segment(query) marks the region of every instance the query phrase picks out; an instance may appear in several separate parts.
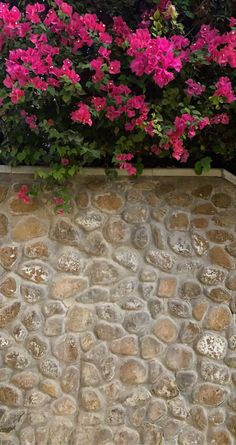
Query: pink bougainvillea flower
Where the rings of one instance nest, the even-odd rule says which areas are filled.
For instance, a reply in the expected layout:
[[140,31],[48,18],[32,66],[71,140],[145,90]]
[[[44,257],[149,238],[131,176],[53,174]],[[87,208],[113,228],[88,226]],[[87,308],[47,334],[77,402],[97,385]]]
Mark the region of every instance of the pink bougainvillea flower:
[[115,61],[111,61],[109,65],[109,73],[112,74],[119,74],[120,72],[121,65],[120,61],[116,60]]
[[227,103],[231,103],[235,101],[236,99],[236,98],[233,92],[233,88],[231,82],[229,78],[225,76],[224,78],[222,75],[222,78],[221,76],[216,84],[216,88],[215,95],[218,96],[224,97]]
[[65,201],[64,200],[62,197],[53,197],[52,199],[54,204],[57,205],[63,205]]
[[230,19],[230,24],[229,22],[230,26],[231,27],[235,27],[236,25],[236,18],[232,17]]
[[134,155],[131,153],[122,153],[124,154],[120,154],[116,155],[116,159],[119,161],[129,161],[133,159]]
[[92,126],[92,121],[91,116],[88,105],[85,104],[81,102],[81,103],[78,104],[78,109],[75,111],[71,113],[71,119],[76,122],[80,122],[85,125],[85,124],[89,124],[87,125]]
[[37,117],[37,116],[33,114],[26,116],[25,121],[31,129],[33,129],[37,128],[37,123],[36,125]]
[[191,97],[194,96],[200,96],[206,89],[206,87],[198,82],[197,82],[190,78],[185,82],[187,86],[186,93],[187,95]]
[[20,189],[17,194],[18,197],[22,202],[27,204],[30,203],[30,197],[28,195],[29,191],[29,187],[26,185],[22,185],[20,188]]
[[103,98],[99,97],[93,97],[91,101],[94,106],[96,110],[97,111],[101,111],[105,109],[106,105],[106,99],[104,96]]
[[35,3],[34,5],[27,5],[26,8],[26,16],[28,20],[35,24],[37,24],[41,22],[41,20],[39,16],[39,13],[41,13],[45,11],[45,7],[43,4],[39,3]]
[[17,104],[21,99],[21,98],[24,97],[24,93],[25,94],[23,90],[17,88],[13,88],[10,94],[11,101],[13,104]]
[[62,158],[61,160],[61,164],[64,166],[68,166],[70,163],[69,159],[65,158]]
[[62,12],[66,15],[70,17],[72,16],[73,10],[72,6],[65,2],[63,2],[60,4],[60,8]]

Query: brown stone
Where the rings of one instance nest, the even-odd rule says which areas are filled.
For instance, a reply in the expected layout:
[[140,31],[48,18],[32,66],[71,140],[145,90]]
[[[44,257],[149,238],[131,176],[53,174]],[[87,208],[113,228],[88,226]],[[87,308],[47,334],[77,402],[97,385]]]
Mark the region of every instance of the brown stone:
[[188,412],[185,401],[186,400],[182,397],[176,397],[168,402],[168,404],[169,410],[171,415],[176,418],[182,420],[186,419]]
[[61,391],[58,384],[52,380],[45,380],[41,382],[40,386],[40,390],[46,394],[53,398],[59,398],[61,394]]
[[44,264],[31,261],[33,262],[28,263],[24,263],[20,266],[18,271],[19,275],[23,277],[25,279],[39,284],[44,283],[46,283],[49,279],[50,275],[50,271],[49,267]]
[[230,324],[231,323],[232,315],[230,309],[225,305],[215,307],[211,308],[208,314],[207,323],[207,328],[211,330],[221,331],[226,329]]
[[77,206],[82,209],[86,209],[88,207],[89,203],[89,196],[87,192],[86,191],[82,191],[77,194],[76,201]]
[[113,213],[119,211],[123,206],[123,202],[122,197],[117,194],[113,192],[108,192],[110,193],[106,193],[98,195],[94,198],[94,202],[95,206],[101,210],[109,213]]
[[154,423],[158,421],[164,416],[167,414],[167,406],[164,400],[158,399],[150,402],[149,407],[148,405],[147,416],[148,420]]
[[208,309],[209,305],[210,304],[206,301],[200,299],[195,302],[194,303],[192,312],[193,316],[197,321],[201,321],[204,317]]
[[36,198],[31,198],[29,203],[25,203],[19,199],[18,198],[14,198],[10,200],[10,210],[13,214],[17,215],[31,213],[38,209],[40,207],[40,203],[38,199]]
[[57,415],[62,416],[66,416],[75,414],[77,408],[76,403],[76,402],[72,397],[67,395],[63,395],[63,396],[59,398],[54,402],[52,406],[53,412]]
[[203,284],[213,286],[222,283],[225,277],[225,273],[222,271],[212,266],[206,266],[201,269],[199,277],[200,280]]
[[16,247],[7,246],[5,247],[1,247],[0,250],[0,264],[6,269],[11,269],[12,265],[13,266],[17,259],[18,253],[18,248]]
[[231,197],[228,195],[224,193],[217,193],[213,195],[211,200],[216,207],[223,208],[228,208],[231,204]]
[[21,307],[21,303],[19,302],[15,302],[10,305],[6,306],[1,309],[0,310],[0,328],[2,328],[4,327],[14,320],[17,316],[19,312]]
[[181,342],[184,343],[188,343],[186,344],[192,343],[199,334],[201,331],[200,327],[196,322],[192,321],[188,321],[182,326],[181,335],[180,333]]
[[176,324],[169,318],[159,318],[157,322],[154,327],[154,332],[155,334],[158,338],[166,343],[170,343],[177,339],[178,331]]
[[231,296],[225,289],[218,287],[219,288],[214,288],[209,291],[208,294],[207,294],[210,299],[217,303],[221,303],[228,302],[231,300]]
[[88,352],[95,344],[96,340],[94,334],[90,332],[88,332],[81,336],[80,341],[81,347],[84,352]]
[[81,235],[80,231],[71,224],[71,223],[60,218],[51,229],[51,238],[61,243],[66,244],[70,246],[79,246],[81,241]]
[[100,394],[95,389],[91,388],[83,388],[81,391],[81,407],[87,411],[98,411],[102,408],[102,404]]
[[198,197],[204,199],[208,199],[210,196],[212,192],[213,186],[209,184],[208,184],[201,186],[193,190],[192,193],[193,196]]
[[145,382],[147,377],[147,370],[146,365],[142,362],[134,359],[130,359],[125,362],[121,365],[120,372],[120,376],[121,382],[125,384],[129,384],[133,385],[140,384]]
[[150,359],[154,358],[161,353],[162,353],[163,349],[163,344],[154,337],[150,335],[146,335],[148,336],[141,337],[140,342],[141,351],[141,355],[143,359]]
[[231,415],[231,412],[228,416],[227,420],[226,421],[226,425],[231,434],[235,437],[236,437],[236,413],[232,413]]
[[196,372],[192,371],[179,371],[176,376],[176,382],[179,389],[184,392],[187,391],[189,391],[196,383],[198,379],[198,376]]
[[232,259],[230,255],[221,247],[217,246],[215,246],[211,249],[210,250],[210,256],[212,263],[224,268],[231,270],[235,269],[235,263]]
[[61,376],[61,387],[64,392],[68,393],[72,393],[72,395],[76,395],[79,388],[80,382],[80,371],[78,366],[67,366]]
[[210,203],[198,204],[197,207],[196,205],[192,211],[193,214],[212,215],[216,213],[216,209],[213,205],[213,204],[209,202]]
[[[150,228],[152,228],[152,233],[154,240],[155,247],[156,247],[161,250],[165,248],[165,242],[163,232],[159,227],[155,225],[154,227],[154,225]],[[145,229],[147,230],[146,227]],[[145,245],[144,247],[146,247]]]
[[174,258],[168,253],[164,251],[155,249],[151,249],[146,255],[146,261],[161,270],[165,272],[170,272],[172,269],[174,265]]
[[141,205],[133,205],[129,207],[123,212],[123,217],[126,222],[132,224],[142,224],[146,222],[148,218],[149,213],[147,208]]
[[70,307],[67,317],[67,325],[68,329],[74,332],[80,332],[84,331],[90,327],[91,327],[93,320],[93,315],[91,311],[85,307],[81,305],[77,304],[75,304]]
[[158,197],[163,198],[163,194],[164,195],[168,194],[174,190],[174,188],[173,184],[169,183],[167,183],[163,182],[163,183],[157,185],[156,189],[156,193]]
[[198,217],[200,218],[196,218],[192,219],[191,224],[194,228],[199,229],[204,229],[208,227],[208,220],[204,218]]
[[72,277],[68,278],[67,277],[63,278],[59,278],[52,283],[51,287],[50,296],[55,299],[58,299],[63,300],[74,296],[78,293],[80,293],[83,291],[88,287],[87,280],[83,278],[78,278]]
[[192,349],[186,346],[179,344],[176,344],[168,346],[166,353],[165,360],[166,366],[170,369],[174,371],[178,371],[184,369],[190,369],[193,364],[194,357]]
[[179,213],[173,213],[169,218],[167,223],[167,227],[171,230],[185,231],[188,229],[189,223],[188,215],[182,212],[177,212]]
[[82,364],[81,373],[81,384],[84,386],[97,386],[101,384],[101,377],[99,372],[97,368],[94,364],[85,362],[85,363]]
[[79,360],[80,355],[79,354],[79,346],[78,342],[77,337],[71,334],[65,334],[57,339],[54,345],[54,355],[60,360],[68,364],[75,363]]
[[170,399],[176,397],[179,393],[179,391],[174,379],[168,375],[167,374],[165,375],[161,375],[157,380],[152,388],[152,392],[153,392],[155,396],[167,399]]
[[28,352],[36,359],[41,359],[46,353],[48,349],[48,345],[46,341],[41,337],[37,336],[33,336],[28,340],[27,347]]
[[209,245],[208,241],[204,237],[197,233],[193,233],[195,234],[192,234],[192,242],[193,248],[196,254],[199,256],[205,255],[207,253],[209,246]]
[[236,273],[230,273],[228,276],[227,280],[226,281],[226,286],[229,290],[236,291]]
[[29,391],[26,396],[24,402],[24,406],[28,408],[37,408],[42,406],[46,404],[50,399],[48,395],[43,393],[43,392],[37,390],[37,389],[33,389]]
[[111,352],[115,354],[128,355],[132,356],[133,355],[137,355],[138,353],[138,343],[137,338],[138,337],[134,336],[129,335],[131,336],[126,336],[120,339],[115,340],[111,342],[110,348]]
[[8,219],[4,214],[0,214],[0,237],[2,238],[6,236],[8,232]]
[[27,241],[31,239],[36,238],[43,236],[47,234],[47,225],[41,220],[33,216],[29,216],[29,217],[21,219],[16,225],[13,230],[12,235],[12,236],[15,241],[22,242]]
[[25,350],[20,349],[15,347],[13,347],[9,349],[5,355],[4,360],[5,364],[11,368],[15,369],[22,370],[29,366],[30,362],[29,357]]
[[236,217],[236,213],[231,208],[231,211],[227,213],[226,211],[221,212],[216,215],[212,217],[212,221],[213,221],[215,225],[222,227],[230,227],[234,226]]
[[191,299],[196,297],[200,295],[201,291],[201,287],[199,284],[199,283],[192,281],[186,281],[182,286],[180,290],[180,295],[185,299]]
[[228,393],[226,389],[214,384],[210,383],[205,383],[198,385],[195,389],[193,393],[193,399],[195,403],[199,403],[208,406],[213,407],[218,406],[225,402],[228,396]]
[[107,423],[111,426],[115,426],[119,425],[124,424],[124,420],[125,410],[122,405],[115,405],[109,409],[106,417],[107,419]]
[[6,405],[12,407],[19,406],[20,404],[21,399],[19,390],[11,386],[6,385],[6,386],[1,385],[0,388],[0,402],[4,405]]
[[178,437],[178,445],[201,445],[205,443],[205,439],[203,434],[195,429],[189,426],[185,426],[181,431]]
[[59,374],[59,366],[57,362],[54,358],[47,357],[40,361],[39,368],[41,373],[45,376],[49,378],[57,378]]
[[218,408],[216,409],[210,413],[208,420],[210,425],[214,427],[216,427],[220,425],[225,424],[225,413],[224,409]]
[[44,291],[42,288],[32,285],[33,286],[23,285],[20,288],[21,294],[26,302],[29,304],[34,304],[42,300],[44,296]]
[[192,407],[191,406],[190,412],[191,420],[193,424],[193,426],[202,431],[206,429],[208,424],[208,420],[207,415],[205,409],[201,406],[197,405]]
[[13,277],[9,276],[4,279],[0,285],[0,293],[9,298],[13,297],[16,291],[16,286],[17,288],[16,281]]
[[161,278],[159,279],[158,294],[159,297],[171,297],[175,296],[177,286],[177,282],[175,277],[164,277],[166,278]]
[[37,310],[33,309],[30,309],[26,312],[25,312],[22,318],[22,321],[25,326],[28,330],[29,331],[35,331],[39,329],[42,326],[43,320],[41,313]]
[[6,197],[8,191],[8,187],[4,185],[0,185],[0,202],[4,201]]
[[14,375],[11,380],[12,383],[22,389],[27,390],[37,386],[39,381],[39,374],[29,371],[24,371]]
[[207,236],[210,241],[214,243],[224,243],[227,241],[231,241],[234,239],[232,234],[226,231],[222,230],[211,230],[207,231]]
[[226,249],[228,253],[232,256],[236,258],[236,241],[234,241],[231,243],[226,245]]
[[64,321],[63,317],[59,316],[53,316],[55,317],[51,317],[46,320],[44,328],[44,334],[49,337],[62,335],[64,332]]
[[139,433],[136,431],[130,428],[123,426],[123,427],[117,430],[116,432],[114,441],[115,445],[135,445],[139,443]]
[[119,270],[116,266],[109,262],[105,260],[95,260],[88,264],[85,273],[89,278],[92,285],[109,285],[118,281],[120,274]]
[[114,340],[118,338],[123,336],[125,332],[123,328],[119,325],[106,323],[104,322],[97,323],[97,324],[95,328],[95,332],[98,338],[101,340],[105,341]]
[[109,219],[105,226],[103,230],[103,234],[106,240],[111,243],[124,243],[128,241],[130,237],[130,230],[128,225],[118,216],[116,216],[109,218]]
[[218,430],[216,431],[212,431],[210,435],[209,440],[210,440],[209,445],[232,445],[232,442],[229,433],[225,430]]
[[185,193],[179,193],[168,197],[167,200],[168,204],[171,206],[181,207],[185,207],[189,206],[191,202],[191,198],[189,194]]
[[25,247],[25,251],[24,252],[27,257],[35,259],[38,258],[48,258],[49,256],[48,246],[46,243],[42,242],[38,241],[40,242],[33,243]]
[[182,301],[175,299],[177,300],[169,300],[168,303],[168,309],[171,315],[175,315],[174,316],[183,318],[187,318],[191,317],[191,307],[189,303],[187,302]]

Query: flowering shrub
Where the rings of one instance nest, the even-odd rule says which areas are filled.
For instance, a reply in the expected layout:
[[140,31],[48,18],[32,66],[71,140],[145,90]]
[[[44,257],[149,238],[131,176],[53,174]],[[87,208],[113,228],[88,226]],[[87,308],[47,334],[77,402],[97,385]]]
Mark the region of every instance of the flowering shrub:
[[[41,177],[60,181],[72,176],[84,165],[98,164],[109,168],[113,165],[127,171],[129,175],[141,173],[144,160],[153,166],[162,164],[162,159],[194,165],[198,174],[219,156],[226,160],[235,159],[235,131],[233,121],[235,114],[236,18],[228,19],[228,29],[223,33],[208,25],[202,25],[196,36],[190,39],[185,36],[183,27],[178,21],[178,13],[169,0],[160,0],[158,7],[144,13],[137,28],[133,29],[119,16],[114,17],[112,25],[107,27],[94,13],[77,14],[69,3],[60,0],[50,1],[51,6],[47,11],[42,3],[28,4],[23,12],[7,3],[0,3],[0,129],[2,136],[0,155],[2,162],[11,164],[44,165],[51,167],[49,173],[41,172]],[[22,190],[22,199],[27,200],[28,194]]]

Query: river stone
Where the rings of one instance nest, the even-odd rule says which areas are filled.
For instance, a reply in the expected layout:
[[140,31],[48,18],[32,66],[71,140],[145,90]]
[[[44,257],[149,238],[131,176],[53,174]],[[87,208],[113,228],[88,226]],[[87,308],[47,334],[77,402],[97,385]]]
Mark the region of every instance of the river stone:
[[4,214],[0,214],[0,237],[2,238],[6,236],[8,232],[8,219]]
[[119,404],[119,405],[112,406],[108,411],[106,416],[107,420],[107,423],[111,426],[117,426],[123,424],[124,424],[124,422],[125,410],[123,406]]
[[152,388],[152,391],[156,397],[159,397],[167,399],[171,399],[175,397],[179,394],[179,391],[175,381],[172,377],[167,374],[162,374],[157,380]]
[[222,283],[225,277],[225,273],[222,271],[213,267],[214,266],[206,266],[201,269],[199,277],[200,280],[203,284],[213,286]]
[[65,363],[70,364],[78,362],[80,356],[79,351],[79,344],[77,338],[77,337],[72,334],[66,334],[56,339],[53,349],[54,354],[58,360],[62,361]]
[[110,243],[119,244],[128,242],[128,241],[130,237],[130,229],[128,225],[118,216],[116,216],[109,218],[109,219],[104,227],[103,232],[104,238]]
[[226,420],[226,425],[231,434],[235,437],[236,437],[236,413],[229,413],[229,414]]
[[222,247],[218,246],[215,246],[211,248],[209,252],[212,264],[215,264],[226,269],[231,270],[235,269],[235,260],[234,262],[232,258]]
[[55,317],[50,317],[46,320],[44,328],[44,334],[49,337],[62,335],[64,332],[64,318],[60,316],[53,316]]
[[177,193],[179,194],[170,195],[167,199],[167,201],[170,206],[183,207],[188,207],[191,203],[191,196],[187,193]]
[[177,397],[173,399],[172,398],[169,402],[168,400],[168,407],[171,415],[175,418],[182,420],[186,419],[188,412],[185,401],[186,400],[182,397]]
[[83,261],[81,257],[78,253],[78,252],[74,250],[69,250],[71,251],[66,252],[60,256],[57,262],[57,268],[59,271],[66,272],[74,274],[78,274],[82,271],[83,267]]
[[84,386],[97,386],[101,384],[101,377],[99,372],[97,368],[94,364],[85,362],[82,363],[81,374],[81,384]]
[[225,305],[220,305],[216,307],[213,307],[209,310],[206,325],[208,329],[213,330],[220,331],[224,330],[229,326],[231,322],[232,316],[230,309]]
[[42,360],[39,365],[39,368],[41,372],[45,377],[52,378],[56,379],[58,377],[59,373],[59,365],[57,361],[53,358],[47,357]]
[[121,247],[117,249],[116,249],[114,254],[113,256],[115,261],[116,261],[121,265],[129,270],[133,271],[131,272],[136,272],[138,268],[139,262],[139,258],[137,252],[134,250],[129,249],[126,247]]
[[19,313],[21,307],[21,303],[19,302],[15,302],[10,305],[6,306],[5,306],[1,309],[0,310],[0,328],[3,328],[13,321],[17,316]]
[[8,334],[3,332],[0,332],[0,350],[3,350],[8,348],[12,345],[13,341],[12,337]]
[[123,206],[123,200],[120,195],[117,194],[113,192],[109,192],[102,194],[96,195],[93,201],[95,206],[100,210],[109,213],[115,213],[120,210]]
[[78,207],[82,209],[86,209],[88,207],[89,203],[89,196],[87,192],[86,191],[82,191],[78,193],[76,197],[76,203]]
[[25,327],[20,323],[17,323],[13,326],[12,331],[12,335],[14,339],[17,343],[21,343],[22,342],[26,339],[27,335],[27,331]]
[[224,430],[219,430],[219,429],[215,431],[211,431],[210,437],[209,438],[210,440],[209,445],[232,445],[232,441],[228,431]]
[[134,233],[133,236],[133,240],[134,246],[138,249],[143,249],[147,247],[149,243],[149,237],[150,239],[149,232],[146,226],[142,226],[138,228],[137,228]]
[[120,272],[118,268],[116,266],[109,262],[105,260],[95,260],[91,262],[90,262],[87,267],[85,271],[85,273],[88,277],[90,280],[91,284],[96,285],[109,285],[113,283],[117,282],[120,277]]
[[230,232],[222,230],[210,230],[208,231],[207,232],[207,236],[209,240],[213,243],[224,243],[228,241],[233,241],[233,236]]
[[129,206],[123,213],[123,218],[127,223],[132,224],[142,224],[146,222],[148,218],[149,215],[148,210],[147,208],[141,205],[132,205],[134,206]]
[[205,218],[200,217],[198,218],[199,217],[192,219],[191,224],[195,229],[204,229],[208,227],[208,220]]
[[43,318],[41,312],[38,311],[38,309],[29,309],[25,312],[24,313],[22,319],[23,324],[24,324],[28,331],[35,331],[41,328],[41,327],[43,323]]
[[116,323],[118,322],[122,322],[123,319],[123,315],[120,310],[119,306],[114,303],[113,304],[109,303],[103,303],[105,304],[100,304],[96,306],[96,313],[98,317],[99,318],[103,320],[108,322],[112,322]]
[[212,300],[217,303],[227,303],[231,300],[231,296],[229,292],[228,292],[223,288],[218,287],[210,290],[207,294],[208,297]]
[[24,406],[28,408],[36,408],[44,406],[50,399],[48,395],[43,393],[43,392],[37,390],[37,389],[33,389],[29,391],[26,396],[24,402]]
[[206,429],[208,425],[208,419],[206,411],[203,407],[199,405],[194,405],[196,406],[192,406],[189,413],[191,417],[192,425],[201,431],[202,431]]
[[14,347],[13,347],[9,349],[5,355],[4,360],[5,364],[11,368],[19,370],[22,370],[28,367],[30,363],[30,360],[28,355],[26,351],[22,349]]
[[87,411],[99,411],[102,407],[102,403],[101,396],[99,392],[93,388],[82,388],[81,393],[81,398],[80,402],[83,409]]
[[212,362],[206,360],[202,360],[200,370],[201,375],[203,379],[211,382],[216,383],[223,385],[229,384],[230,376],[228,367]]
[[176,376],[176,382],[178,387],[182,392],[189,391],[196,383],[198,379],[198,376],[196,372],[194,371],[179,371]]
[[80,370],[78,366],[79,365],[75,366],[69,366],[65,368],[62,374],[60,382],[62,390],[66,393],[70,393],[75,396],[75,394],[77,394],[79,388],[80,382]]
[[13,297],[15,293],[17,288],[17,284],[15,278],[11,277],[12,276],[7,276],[0,284],[0,294],[2,294],[6,297],[9,298]]
[[139,433],[136,431],[132,429],[125,426],[122,426],[124,427],[120,428],[116,431],[114,441],[115,445],[137,445],[139,442]]
[[228,253],[232,256],[236,258],[236,241],[235,241],[231,243],[226,245],[226,249]]
[[158,296],[164,298],[164,297],[169,298],[167,297],[172,297],[175,295],[177,286],[177,281],[175,277],[169,276],[171,277],[164,277],[159,279],[158,294]]
[[70,246],[79,246],[81,241],[81,233],[72,224],[67,221],[60,219],[59,219],[52,228],[50,236],[51,236],[51,239]]
[[153,423],[155,423],[161,419],[161,418],[167,414],[167,406],[165,401],[161,399],[155,399],[157,400],[152,400],[149,404],[147,412],[147,419]]
[[184,369],[188,369],[192,367],[194,358],[193,352],[191,348],[180,344],[176,344],[168,346],[166,353],[165,360],[166,366],[170,369],[174,371],[178,371]]
[[101,233],[98,231],[94,231],[91,233],[89,233],[81,246],[81,250],[82,250],[90,256],[103,257],[107,256],[108,254],[108,248]]
[[15,407],[20,405],[21,401],[21,395],[20,391],[12,386],[6,385],[1,385],[0,388],[0,402],[4,405],[6,405],[10,407]]
[[135,359],[129,359],[122,364],[120,368],[120,378],[122,383],[127,384],[133,385],[140,384],[145,382],[147,378],[147,368],[145,363]]
[[204,435],[200,432],[193,428],[189,426],[185,426],[181,431],[178,437],[178,445],[204,445],[205,443]]
[[224,193],[217,193],[212,196],[211,200],[215,206],[220,208],[224,208],[224,209],[230,206],[231,204],[231,198],[228,194]]
[[54,279],[54,280],[51,285],[50,294],[51,297],[55,299],[64,300],[68,298],[72,297],[84,291],[88,286],[87,280],[83,278],[68,277],[66,276],[67,277]]
[[201,293],[201,287],[198,282],[192,281],[185,281],[181,287],[179,292],[181,297],[182,297],[185,299],[191,299],[196,297],[200,295]]
[[171,343],[176,340],[178,333],[178,329],[176,325],[173,320],[169,319],[171,318],[161,317],[163,318],[159,318],[154,327],[154,332],[155,334],[158,338],[166,343]]
[[132,311],[126,315],[124,325],[126,330],[130,333],[136,334],[145,332],[150,321],[150,317],[148,313],[147,312],[139,311]]
[[27,349],[34,359],[40,359],[45,356],[46,353],[48,349],[48,344],[42,337],[36,336],[30,337],[27,343]]
[[43,288],[32,285],[30,285],[22,284],[20,288],[21,294],[25,301],[30,304],[34,304],[40,301],[44,298],[44,289],[41,289]]
[[208,241],[201,235],[197,233],[193,233],[195,234],[192,234],[192,242],[193,248],[196,254],[200,256],[204,255],[207,253],[209,246],[209,245]]
[[72,397],[67,395],[63,395],[54,402],[53,402],[52,406],[52,410],[55,415],[64,416],[72,415],[75,414],[77,407],[76,402]]
[[0,420],[0,432],[8,433],[19,428],[24,420],[26,412],[26,410],[24,409],[16,409],[6,412]]
[[48,258],[49,256],[49,254],[48,245],[42,241],[38,241],[38,242],[33,243],[25,246],[24,253],[28,258],[36,259],[39,258]]
[[97,336],[99,340],[106,341],[114,340],[118,338],[123,336],[125,333],[124,329],[120,325],[105,323],[107,322],[101,322],[96,324],[95,329],[96,336]]
[[47,230],[47,225],[42,221],[40,219],[33,216],[29,216],[20,220],[15,226],[12,232],[12,236],[15,241],[20,242],[31,240],[31,239],[41,237],[47,234],[48,228]]
[[161,429],[157,426],[152,424],[148,424],[146,421],[143,427],[143,433],[144,445],[161,445],[163,442],[163,433]]
[[194,318],[198,321],[200,321],[203,319],[207,312],[209,305],[208,301],[202,298],[200,298],[195,301],[194,301],[192,305],[193,307],[192,314]]
[[210,358],[219,360],[225,357],[227,349],[227,342],[225,338],[220,336],[216,334],[211,334],[205,333],[199,340],[196,346],[197,351],[201,354]]
[[226,286],[229,290],[236,291],[236,273],[230,273],[227,278],[226,282]]
[[144,309],[145,305],[144,301],[138,298],[134,297],[130,297],[125,301],[121,303],[121,308],[125,310],[131,311],[135,310],[139,310]]
[[202,383],[195,388],[193,394],[193,399],[195,403],[199,403],[207,406],[214,407],[218,406],[225,402],[228,396],[228,393],[226,389],[219,386],[215,384],[209,383]]
[[186,235],[179,232],[175,232],[174,234],[168,237],[168,241],[170,246],[174,253],[178,254],[176,255],[181,255],[185,257],[188,257],[192,255],[192,249],[191,244]]
[[188,344],[193,342],[200,333],[201,332],[201,328],[200,327],[196,322],[192,321],[186,321],[182,326],[181,332],[180,335],[181,342],[185,344],[186,343]]
[[174,260],[169,253],[162,251],[163,250],[151,249],[146,255],[146,261],[161,270],[165,272],[170,272],[173,268],[174,264]]
[[211,184],[206,184],[199,187],[198,187],[192,191],[192,195],[196,197],[198,197],[202,199],[208,199],[210,196],[212,192],[213,188]]
[[209,202],[209,203],[200,204],[196,205],[192,211],[193,214],[212,215],[214,215],[217,211],[213,204]]
[[99,212],[94,211],[90,211],[83,214],[79,214],[75,220],[78,226],[89,232],[94,230],[97,229],[101,228],[104,222],[104,216]]
[[0,265],[4,268],[8,270],[10,270],[16,261],[18,256],[18,248],[14,246],[5,246],[0,248]]
[[103,379],[109,382],[110,381],[114,378],[116,372],[117,362],[116,357],[107,355],[103,357],[105,358],[100,357],[100,369]]
[[12,383],[21,389],[22,389],[26,390],[31,389],[37,386],[39,382],[39,376],[37,373],[30,371],[22,371],[12,376],[11,383]]
[[171,230],[185,231],[188,229],[189,223],[188,215],[186,213],[180,212],[175,212],[177,213],[173,213],[168,219],[167,224],[168,229]]
[[48,282],[51,274],[51,271],[48,266],[45,265],[45,264],[32,261],[33,262],[24,263],[20,265],[18,272],[20,276],[27,280],[32,281],[38,284],[43,284]]
[[187,318],[191,317],[191,307],[189,303],[187,302],[182,301],[175,299],[177,300],[173,300],[173,299],[168,301],[168,309],[171,315],[172,315],[176,317]]
[[137,355],[139,351],[138,346],[138,341],[136,336],[128,335],[126,336],[125,336],[120,339],[115,340],[111,342],[110,347],[111,352],[115,354],[127,355],[131,356],[133,355]]
[[141,337],[140,342],[141,354],[142,358],[148,360],[154,358],[158,355],[162,353],[164,348],[163,349],[163,344],[154,337],[150,335],[145,336]]
[[68,312],[67,319],[67,327],[70,331],[77,332],[82,332],[91,327],[93,320],[93,315],[92,311],[81,305],[77,304],[73,304],[70,308]]

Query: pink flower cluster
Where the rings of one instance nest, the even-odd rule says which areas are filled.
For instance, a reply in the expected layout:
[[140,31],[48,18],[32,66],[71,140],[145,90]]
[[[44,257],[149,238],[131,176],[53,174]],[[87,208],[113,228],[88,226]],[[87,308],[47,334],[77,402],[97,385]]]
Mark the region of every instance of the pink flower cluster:
[[77,110],[73,111],[71,114],[71,118],[73,121],[82,123],[83,125],[87,124],[90,126],[92,126],[92,121],[91,116],[88,105],[85,104],[81,102],[81,103],[78,104],[78,106]]
[[23,203],[28,204],[30,203],[30,198],[28,194],[29,192],[29,187],[26,185],[22,185],[20,188],[20,189],[17,194],[18,197]]
[[231,82],[229,78],[227,77],[220,77],[217,83],[216,84],[216,88],[215,95],[220,97],[224,97],[227,103],[231,103],[235,101],[236,100],[236,96],[234,94]]
[[200,96],[206,89],[206,87],[198,82],[197,82],[190,78],[185,82],[187,86],[186,93],[187,95],[191,97],[194,96]]
[[29,127],[29,128],[33,129],[37,128],[37,116],[34,114],[27,114],[25,110],[21,110],[20,113],[20,115],[24,118],[26,123]]
[[128,174],[128,176],[136,175],[137,174],[137,170],[130,162],[126,162],[132,160],[134,156],[132,153],[128,153],[126,154],[122,154],[116,155],[116,159],[119,163],[119,168],[122,169],[126,170]]

